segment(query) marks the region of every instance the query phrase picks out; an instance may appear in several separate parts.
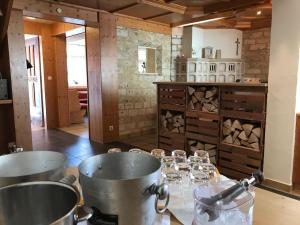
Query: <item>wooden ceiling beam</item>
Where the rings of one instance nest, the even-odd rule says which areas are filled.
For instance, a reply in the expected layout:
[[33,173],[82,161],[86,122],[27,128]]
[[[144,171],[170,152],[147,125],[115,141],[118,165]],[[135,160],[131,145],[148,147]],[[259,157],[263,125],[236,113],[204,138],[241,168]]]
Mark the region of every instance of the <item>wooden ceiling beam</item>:
[[165,3],[169,3],[174,2],[177,0],[164,0]]
[[169,15],[174,13],[172,12],[168,12],[164,13],[157,15],[144,18],[142,19],[146,20],[150,20],[155,18],[164,16]]
[[226,18],[231,18],[235,16],[235,11],[227,11],[229,12],[224,12],[220,13],[212,14],[207,15],[198,17],[183,21],[177,23],[173,23],[172,26],[173,27],[182,26],[182,25],[194,23],[202,21],[209,20],[217,18],[222,18],[223,16],[224,20]]
[[11,12],[13,4],[13,0],[2,0],[4,1],[1,6],[2,6],[1,10],[3,15],[0,19],[0,46],[2,46],[3,41],[6,35],[9,23]]
[[265,1],[263,0],[232,0],[229,2],[219,2],[211,4],[204,6],[204,12],[205,14],[221,12],[232,10],[243,9],[247,8],[251,6],[265,3]]
[[139,4],[139,1],[134,3],[118,8],[111,11],[109,12],[112,13],[117,13],[123,10],[128,9],[135,6]]
[[187,7],[178,4],[170,3],[166,3],[165,1],[161,0],[140,0],[140,3],[151,6],[162,9],[172,12],[180,14],[184,14],[187,8]]

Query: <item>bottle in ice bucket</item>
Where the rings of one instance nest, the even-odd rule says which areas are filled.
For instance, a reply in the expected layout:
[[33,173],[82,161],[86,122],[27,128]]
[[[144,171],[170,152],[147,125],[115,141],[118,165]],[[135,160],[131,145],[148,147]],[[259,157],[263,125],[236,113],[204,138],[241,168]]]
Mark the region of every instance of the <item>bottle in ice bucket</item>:
[[252,187],[253,185],[261,182],[263,178],[261,172],[255,174],[249,179],[245,179],[239,182],[227,179],[221,178],[221,181],[217,181],[213,180],[205,184],[201,185],[194,190],[194,218],[193,225],[252,225],[253,221],[253,211],[255,194]]

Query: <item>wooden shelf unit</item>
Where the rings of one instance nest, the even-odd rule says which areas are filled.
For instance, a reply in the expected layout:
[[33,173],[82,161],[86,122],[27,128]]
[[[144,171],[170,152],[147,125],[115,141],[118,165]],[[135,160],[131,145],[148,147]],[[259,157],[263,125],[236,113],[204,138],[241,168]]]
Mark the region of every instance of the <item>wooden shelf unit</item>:
[[[169,152],[175,149],[184,149],[188,154],[192,153],[189,141],[201,142],[201,144],[216,145],[216,151],[212,151],[211,159],[215,157],[217,166],[221,173],[227,176],[238,179],[243,178],[248,176],[256,170],[263,168],[264,145],[265,117],[266,117],[267,84],[211,83],[175,82],[154,82],[157,84],[158,98],[158,147],[166,150]],[[222,129],[224,120],[229,118],[233,120],[246,121],[260,127],[261,131],[261,135],[259,141],[259,150],[253,148],[224,143]],[[218,101],[217,112],[203,112],[201,108],[193,111],[190,106],[190,100],[189,87],[197,88],[206,87],[216,87],[218,91],[217,95]],[[184,121],[184,134],[179,134],[163,131],[161,124],[161,113],[168,111],[176,111],[183,114]]]

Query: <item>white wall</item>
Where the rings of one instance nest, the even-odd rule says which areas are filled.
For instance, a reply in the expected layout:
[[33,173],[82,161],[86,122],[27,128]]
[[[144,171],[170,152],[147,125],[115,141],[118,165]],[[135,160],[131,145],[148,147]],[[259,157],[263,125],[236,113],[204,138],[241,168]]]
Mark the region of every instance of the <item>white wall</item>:
[[[193,27],[184,27],[183,32],[183,52],[186,57],[192,57],[192,51],[193,49],[196,53],[195,57],[200,58],[202,57],[202,48],[210,46],[213,47],[214,55],[215,57],[215,52],[217,49],[221,49],[222,58],[241,58],[242,46],[242,31],[233,29],[204,29]],[[236,55],[236,46],[235,42],[238,37],[240,42],[239,49],[239,53],[240,54]]]
[[[215,48],[213,50],[220,49],[222,50],[222,58],[241,58],[242,46],[242,31],[233,29],[206,29],[208,30],[203,30],[203,42],[202,47],[210,46]],[[237,38],[238,38],[240,42],[239,49],[239,53],[240,54],[236,55],[236,43]]]
[[272,0],[273,7],[272,18],[271,43],[270,56],[269,81],[266,130],[264,170],[265,177],[272,180],[291,185],[292,181],[293,158],[294,152],[295,128],[296,99],[297,85],[299,73],[298,71],[299,61],[300,33],[300,0]]

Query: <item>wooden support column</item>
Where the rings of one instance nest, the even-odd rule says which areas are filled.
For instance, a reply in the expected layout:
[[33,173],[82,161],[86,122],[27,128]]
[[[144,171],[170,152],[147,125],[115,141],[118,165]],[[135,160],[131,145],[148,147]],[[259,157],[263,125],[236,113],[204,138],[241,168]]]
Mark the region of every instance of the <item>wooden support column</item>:
[[32,139],[31,130],[30,111],[29,104],[28,87],[28,83],[26,65],[25,42],[24,38],[23,17],[23,12],[19,10],[12,10],[9,24],[7,33],[8,45],[10,67],[11,81],[13,102],[14,114],[15,127],[16,133],[16,140],[17,144],[27,150],[32,149]]
[[88,76],[89,96],[89,111],[90,133],[90,139],[99,142],[104,143],[117,140],[119,136],[118,96],[118,85],[117,62],[116,24],[116,18],[114,15],[106,13],[101,13],[99,16],[100,24],[98,28],[86,27],[87,57]]
[[58,126],[60,127],[64,127],[69,126],[69,110],[68,89],[68,84],[67,63],[66,37],[64,33],[63,35],[55,36],[55,59],[56,67],[57,87],[58,119]]

